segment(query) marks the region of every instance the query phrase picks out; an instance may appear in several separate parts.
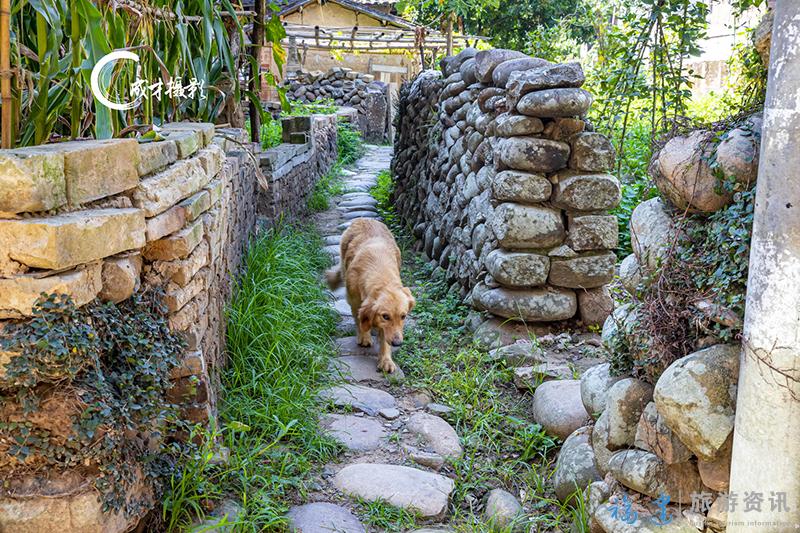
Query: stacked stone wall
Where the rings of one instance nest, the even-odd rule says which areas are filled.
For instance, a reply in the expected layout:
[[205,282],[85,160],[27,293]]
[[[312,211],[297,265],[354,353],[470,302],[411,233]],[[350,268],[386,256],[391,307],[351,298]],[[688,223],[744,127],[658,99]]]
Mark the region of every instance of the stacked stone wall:
[[[181,365],[172,372],[168,399],[182,406],[182,416],[193,422],[207,422],[215,413],[214,375],[223,363],[225,328],[223,310],[231,295],[232,284],[241,266],[244,248],[256,225],[256,173],[252,149],[243,130],[216,131],[212,124],[178,123],[164,126],[165,140],[141,145],[135,140],[80,141],[0,151],[0,331],[6,321],[28,320],[41,293],[64,293],[79,307],[95,299],[118,303],[147,287],[162,287],[171,327],[187,341]],[[23,480],[18,479],[0,495],[0,530],[19,531],[47,530],[59,524],[82,531],[126,531],[138,517],[104,512],[92,483],[96,472],[79,466],[46,480],[34,474]],[[15,354],[6,352],[0,359],[0,379]],[[55,423],[46,416],[29,418],[34,427]],[[131,492],[146,501],[147,487],[132,488]],[[54,419],[63,420],[65,415],[54,402]]]
[[313,115],[302,121],[293,120],[295,126],[301,121],[305,126],[305,131],[296,127],[291,137],[303,136],[305,142],[298,144],[282,144],[261,153],[259,157],[263,183],[268,187],[259,187],[258,204],[258,214],[274,221],[283,217],[291,218],[299,216],[306,211],[309,198],[318,179],[329,171],[337,159],[337,115]]
[[336,105],[354,108],[357,112],[357,117],[354,123],[367,142],[381,144],[387,140],[389,107],[388,100],[388,85],[374,79],[374,75],[357,72],[345,67],[334,67],[327,71],[298,72],[295,77],[289,80],[286,85],[290,99],[305,103],[312,103],[319,100],[332,99]]
[[616,159],[613,147],[605,137],[594,132],[585,117],[593,98],[581,87],[585,77],[578,63],[555,64],[510,50],[466,51],[442,61],[442,71],[426,71],[401,89],[397,119],[393,171],[397,181],[394,195],[399,212],[423,243],[426,254],[447,270],[448,277],[465,292],[471,291],[474,306],[505,318],[536,322],[559,321],[579,316],[585,324],[602,324],[613,304],[605,286],[613,278],[618,234],[616,217],[608,213],[620,202],[620,184],[610,172]]

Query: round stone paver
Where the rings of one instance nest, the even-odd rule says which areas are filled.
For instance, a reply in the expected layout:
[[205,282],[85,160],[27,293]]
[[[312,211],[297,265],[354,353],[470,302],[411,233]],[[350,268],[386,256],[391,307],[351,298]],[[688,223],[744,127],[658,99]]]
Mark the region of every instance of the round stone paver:
[[328,503],[318,502],[292,507],[288,514],[290,530],[299,533],[366,533],[366,529],[352,513],[343,507]]
[[328,388],[320,391],[319,396],[324,400],[331,400],[336,406],[345,407],[351,407],[367,414],[374,417],[381,409],[387,408],[396,407],[396,401],[394,397],[387,393],[381,390],[353,384],[348,384]]
[[454,488],[454,481],[444,476],[408,467],[396,465],[361,463],[347,466],[337,473],[334,479],[334,485],[340,490],[350,495],[362,498],[369,501],[383,500],[393,506],[417,510],[424,518],[439,517],[446,512],[450,495]]
[[342,215],[342,218],[346,220],[352,220],[360,218],[376,219],[379,218],[378,214],[374,211],[354,211],[352,212],[347,212]]
[[[377,339],[373,339],[373,346],[369,347],[362,347],[357,344],[357,338],[353,336],[337,338],[335,341],[338,353],[343,356],[377,356],[378,352],[377,343]],[[398,347],[392,347],[392,352],[397,352],[400,348]]]
[[386,436],[386,431],[382,423],[378,420],[362,416],[329,414],[322,419],[321,426],[324,432],[352,451],[368,451],[378,448]]
[[463,450],[458,435],[448,422],[437,416],[422,412],[411,415],[406,425],[406,429],[413,434],[422,437],[435,452],[440,455],[446,457],[461,457]]
[[343,356],[337,358],[332,361],[334,368],[339,371],[345,380],[351,382],[380,382],[382,383],[387,381],[392,382],[402,381],[405,377],[402,369],[398,367],[392,374],[385,374],[377,369],[377,358],[368,356]]

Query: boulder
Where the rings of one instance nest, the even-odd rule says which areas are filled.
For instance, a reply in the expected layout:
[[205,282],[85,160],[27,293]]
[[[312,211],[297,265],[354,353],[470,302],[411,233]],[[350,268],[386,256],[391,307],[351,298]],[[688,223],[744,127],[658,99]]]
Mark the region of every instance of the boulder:
[[728,204],[733,196],[727,192],[720,193],[720,183],[709,164],[713,148],[713,133],[703,130],[695,130],[687,136],[678,136],[670,139],[654,157],[650,165],[650,173],[662,195],[667,198],[680,210],[688,209],[695,212],[714,212]]
[[571,148],[571,155],[569,163],[569,168],[581,171],[596,172],[604,172],[613,170],[616,158],[616,152],[613,145],[607,137],[601,134],[593,132],[581,132],[573,136],[570,140]]
[[564,171],[551,178],[555,182],[552,202],[559,207],[566,209],[585,211],[586,210],[606,210],[617,206],[621,199],[621,188],[617,179],[609,174],[578,174],[573,171]]
[[544,89],[569,88],[580,87],[586,79],[581,66],[578,62],[547,64],[510,74],[506,87],[512,102],[517,102],[525,95],[534,91],[540,91]]
[[591,442],[594,455],[595,465],[599,473],[604,477],[609,471],[611,458],[614,452],[608,449],[608,416],[603,412],[596,421],[591,434]]
[[652,199],[644,201],[635,208],[631,216],[630,224],[631,244],[639,265],[652,272],[656,270],[677,237],[674,223],[665,203],[661,198],[657,197]]
[[492,76],[496,67],[507,60],[519,58],[527,58],[528,56],[518,51],[502,49],[491,49],[478,52],[475,56],[475,69],[478,81],[482,83],[488,83],[492,82]]
[[611,376],[611,367],[609,363],[604,363],[590,368],[581,376],[580,383],[581,396],[583,404],[588,412],[596,418],[606,409],[608,390],[617,382],[625,378],[622,376]]
[[496,174],[492,182],[492,198],[496,200],[533,204],[546,201],[550,198],[552,191],[551,183],[544,175],[512,170],[506,170]]
[[725,179],[732,180],[740,184],[746,189],[756,183],[758,172],[760,141],[760,120],[751,120],[749,126],[734,129],[724,134],[716,149],[715,156],[715,165],[722,173]]
[[570,290],[550,288],[515,290],[507,289],[502,287],[490,289],[480,283],[473,291],[473,300],[477,307],[490,312],[498,316],[508,318],[513,320],[543,322],[565,320],[574,316],[577,310],[577,300],[574,292]]
[[565,502],[578,490],[583,490],[593,482],[602,480],[595,464],[594,452],[591,445],[591,439],[592,427],[586,426],[575,430],[565,441],[560,450],[552,478],[552,482],[556,495],[560,501]]
[[572,258],[555,258],[551,260],[550,272],[548,278],[550,284],[561,287],[576,288],[590,288],[599,287],[613,280],[616,257],[612,251],[590,255],[585,255]]
[[717,458],[711,461],[707,461],[702,459],[698,459],[698,469],[704,485],[713,491],[725,493],[728,492],[729,487],[731,464],[733,435],[731,434],[719,453]]
[[740,350],[738,346],[716,345],[691,354],[675,361],[663,373],[656,384],[654,398],[657,409],[666,424],[692,452],[705,461],[712,461],[719,457],[729,436],[733,430]]
[[608,249],[609,250],[617,248],[618,244],[618,226],[617,217],[613,215],[579,215],[568,217],[568,233],[566,244],[574,250],[579,251]]
[[621,509],[624,505],[616,502],[620,495],[613,495],[609,503],[599,506],[593,515],[590,526],[592,533],[598,532],[609,533],[699,533],[697,529],[680,514],[678,509],[668,509],[671,522],[664,525],[658,525],[658,517],[652,515],[650,510],[638,504],[634,504],[633,510],[638,514],[631,516],[636,519],[629,523],[621,518],[620,514],[614,514],[613,510],[617,507]]
[[540,133],[545,129],[541,119],[522,115],[503,113],[496,118],[495,127],[495,134],[503,137],[524,136],[536,134]]
[[563,222],[560,211],[545,207],[538,207],[509,203],[503,203],[495,208],[492,224],[492,228],[500,246],[510,249],[520,249],[543,248],[559,245],[564,240],[565,234]]
[[510,59],[496,66],[492,75],[492,80],[495,87],[506,88],[511,74],[516,72],[525,71],[539,67],[550,65],[549,61],[543,59],[531,57],[518,57],[520,58]]
[[490,350],[488,356],[493,361],[503,360],[508,367],[531,365],[547,361],[545,351],[536,343],[530,341],[526,336],[525,338],[512,343]]
[[523,252],[511,252],[500,249],[494,249],[486,258],[486,268],[496,282],[511,288],[518,288],[535,287],[546,283],[550,264],[550,258],[539,254]]
[[632,449],[615,452],[611,457],[609,465],[609,471],[622,485],[656,499],[662,494],[668,494],[673,502],[684,504],[692,503],[691,494],[703,492],[703,485],[696,466],[693,462],[680,463],[669,465],[650,452]]
[[578,299],[578,313],[584,325],[588,327],[601,327],[614,310],[614,301],[607,286],[597,287],[599,288],[587,289],[583,289],[576,291]]
[[534,421],[539,424],[550,434],[565,439],[576,430],[591,420],[582,403],[580,395],[580,382],[576,380],[562,380],[560,381],[548,381],[537,387],[533,397],[531,414]]
[[637,425],[634,446],[641,449],[655,454],[663,461],[668,464],[674,464],[688,461],[693,457],[692,453],[669,428],[659,414],[654,402],[650,402],[645,408]]
[[761,59],[762,63],[765,67],[769,66],[771,43],[771,38],[774,22],[774,9],[769,9],[764,15],[759,23],[756,27],[753,34],[753,44]]
[[64,154],[56,151],[35,146],[3,151],[0,155],[0,212],[13,213],[43,211],[61,207],[67,203]]
[[642,281],[642,275],[636,255],[632,253],[624,258],[620,263],[618,276],[621,284],[631,296],[636,296],[639,285]]
[[510,137],[501,141],[499,145],[499,158],[502,164],[508,168],[525,171],[543,173],[554,172],[565,167],[568,160],[570,149],[569,145],[562,142],[530,137]]
[[521,97],[516,106],[518,112],[525,115],[543,118],[570,117],[577,117],[585,115],[593,100],[591,95],[587,90],[576,88],[557,88],[528,93]]
[[612,450],[633,446],[639,420],[646,406],[652,400],[653,386],[635,378],[626,378],[617,382],[608,390],[606,408],[604,412],[608,417],[608,448]]
[[493,489],[487,494],[484,510],[484,514],[488,523],[494,528],[505,530],[508,529],[512,531],[522,531],[523,529],[521,522],[523,511],[522,507],[515,497],[510,493],[502,489]]
[[469,58],[463,62],[459,68],[459,72],[464,83],[467,86],[477,82],[475,66],[475,58]]
[[445,56],[440,62],[440,66],[445,77],[452,75],[454,72],[458,72],[461,65],[466,60],[474,57],[479,52],[474,48],[468,47],[453,56]]

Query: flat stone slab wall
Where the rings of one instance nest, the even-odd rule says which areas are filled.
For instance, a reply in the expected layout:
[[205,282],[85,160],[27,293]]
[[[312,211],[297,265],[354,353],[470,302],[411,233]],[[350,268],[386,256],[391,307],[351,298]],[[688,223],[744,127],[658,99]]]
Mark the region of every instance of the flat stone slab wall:
[[[223,309],[230,296],[246,244],[256,225],[256,167],[244,130],[216,130],[213,124],[179,123],[164,126],[165,141],[140,144],[134,140],[81,141],[0,151],[0,332],[5,320],[26,320],[41,293],[68,293],[79,307],[97,298],[119,303],[144,286],[163,287],[171,328],[184,336],[187,346],[181,366],[173,371],[169,400],[183,406],[183,417],[193,422],[207,422],[215,413],[214,375],[223,362],[225,327]],[[63,527],[71,530],[106,532],[127,531],[137,519],[102,512],[89,470],[76,467],[41,491],[44,481],[33,474],[27,485],[43,496],[23,499],[0,493],[0,531],[40,531]],[[0,354],[0,384],[12,354]],[[145,486],[137,497],[148,492]]]
[[614,306],[605,286],[613,278],[618,234],[616,217],[608,213],[620,202],[620,184],[611,173],[615,159],[614,147],[604,136],[594,132],[585,117],[593,97],[581,87],[585,78],[579,63],[555,64],[510,50],[466,51],[442,61],[442,71],[425,71],[401,89],[397,119],[393,171],[397,181],[394,195],[398,211],[422,242],[426,254],[447,270],[448,277],[470,294],[475,307],[512,320],[547,322],[579,317],[586,325],[601,325]]
[[292,79],[287,82],[288,96],[293,100],[309,103],[324,99],[332,99],[336,105],[354,108],[357,112],[357,117],[354,123],[367,142],[381,144],[387,140],[389,107],[387,94],[388,88],[387,84],[375,80],[373,75],[357,72],[345,67],[334,67],[326,72],[318,71],[301,71]]
[[292,135],[303,134],[307,142],[300,144],[282,144],[260,153],[259,162],[263,178],[258,194],[258,214],[272,220],[276,220],[282,217],[295,217],[304,213],[307,209],[308,200],[319,178],[329,172],[337,158],[337,115],[314,115],[307,117],[307,132],[294,131]]

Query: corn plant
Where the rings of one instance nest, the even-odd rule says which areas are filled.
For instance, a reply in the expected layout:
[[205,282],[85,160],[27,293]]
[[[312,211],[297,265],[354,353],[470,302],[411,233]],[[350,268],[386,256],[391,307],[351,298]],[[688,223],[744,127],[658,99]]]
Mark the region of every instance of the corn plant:
[[[187,118],[213,122],[231,103],[236,104],[241,99],[240,74],[247,61],[242,23],[235,12],[242,7],[226,0],[98,0],[17,0],[12,2],[11,27],[12,55],[17,73],[14,95],[15,135],[18,145],[39,144],[63,137],[78,138],[84,137],[107,138],[124,134],[143,126]],[[194,77],[203,88],[207,98],[177,99],[162,93],[160,99],[148,93],[132,110],[116,111],[99,104],[90,90],[90,74],[98,60],[113,50],[129,50],[137,53],[141,59],[134,69],[131,63],[118,63],[101,76],[102,85],[108,88],[109,100],[130,101],[129,89],[137,77],[155,84],[160,80],[166,85],[171,76],[182,80],[184,84]],[[273,42],[276,58],[280,57],[280,24],[274,14],[265,36]]]

